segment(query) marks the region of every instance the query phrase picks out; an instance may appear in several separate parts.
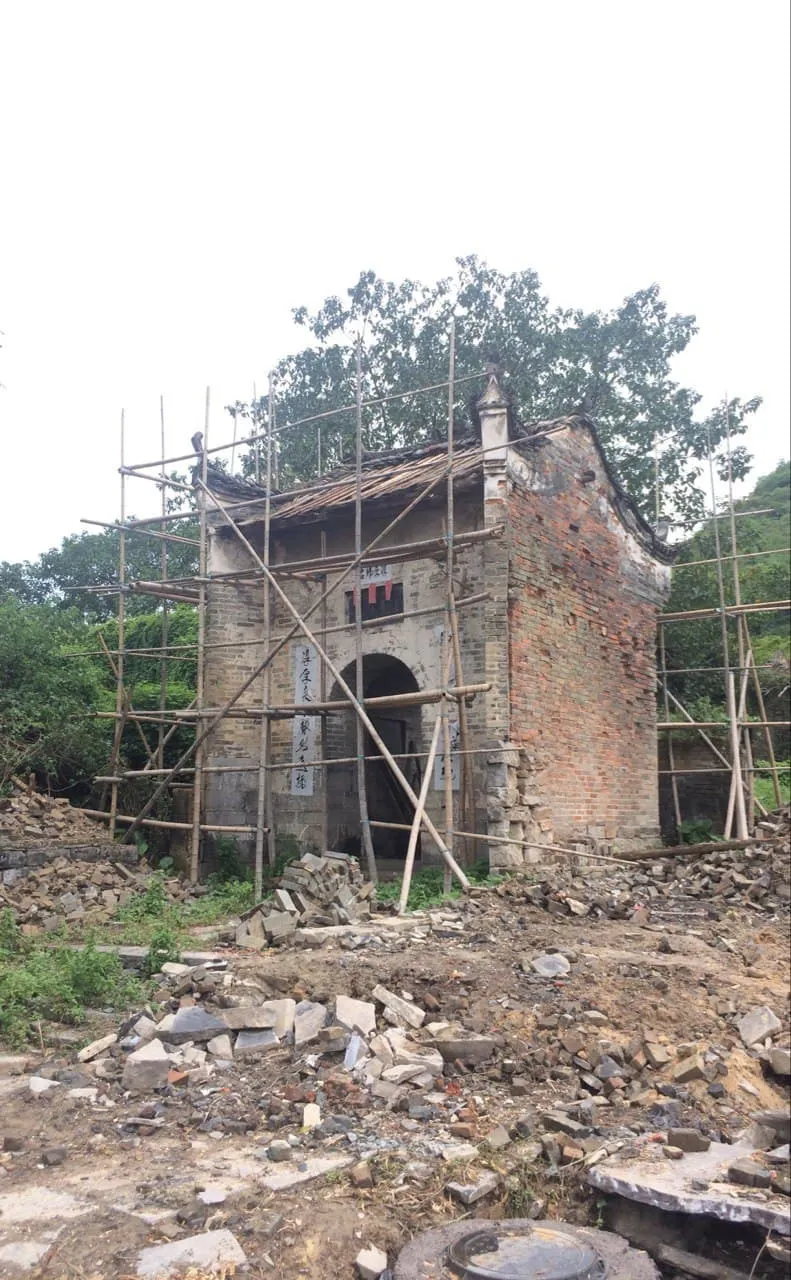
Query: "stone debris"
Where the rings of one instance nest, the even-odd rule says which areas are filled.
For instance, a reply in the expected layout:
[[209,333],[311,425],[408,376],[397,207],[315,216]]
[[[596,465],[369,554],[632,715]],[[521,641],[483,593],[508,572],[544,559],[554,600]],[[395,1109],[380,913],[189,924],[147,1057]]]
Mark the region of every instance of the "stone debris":
[[781,1029],[782,1023],[769,1007],[763,1006],[749,1011],[740,1018],[737,1025],[739,1033],[746,1047],[751,1048],[756,1044],[763,1041],[773,1033]]
[[257,948],[280,943],[295,933],[299,927],[308,926],[314,927],[345,925],[370,918],[375,886],[364,879],[357,860],[345,853],[327,851],[321,856],[309,853],[288,864],[271,899],[258,905],[242,917],[235,936],[237,945]]
[[377,1247],[370,1247],[357,1254],[356,1265],[359,1280],[377,1280],[387,1268],[388,1262],[386,1253]]
[[648,862],[639,860],[628,866],[609,864],[605,871],[593,861],[586,867],[584,846],[579,848],[576,868],[569,862],[536,869],[528,876],[515,876],[497,888],[499,895],[521,899],[555,916],[579,917],[584,920],[607,919],[628,920],[645,925],[662,918],[663,913],[698,902],[715,919],[734,906],[746,906],[762,912],[787,911],[791,902],[791,861],[790,857],[791,807],[772,816],[772,830],[766,829],[767,842],[738,850],[726,850],[697,855],[669,857],[660,855]]

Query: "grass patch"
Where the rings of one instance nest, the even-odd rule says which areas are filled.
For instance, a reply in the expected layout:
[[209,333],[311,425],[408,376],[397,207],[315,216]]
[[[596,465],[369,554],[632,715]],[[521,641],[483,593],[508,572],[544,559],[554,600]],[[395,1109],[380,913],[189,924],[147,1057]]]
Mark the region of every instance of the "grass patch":
[[21,1046],[33,1038],[36,1022],[46,1020],[75,1025],[83,1020],[86,1008],[117,1009],[139,1003],[145,996],[144,985],[125,971],[117,955],[97,951],[95,941],[89,941],[83,950],[73,950],[65,946],[43,947],[39,941],[23,937],[9,909],[0,913],[0,1036],[12,1046]]
[[[759,802],[771,812],[776,808],[777,804],[771,772],[754,774],[755,795]],[[791,800],[791,773],[787,771],[791,761],[787,760],[778,760],[776,764],[780,765],[779,780],[782,806],[788,804]],[[756,768],[764,769],[770,771],[771,767],[767,760],[756,761]]]
[[[168,898],[163,874],[155,873],[148,882],[145,889],[117,911],[112,921],[97,927],[93,934],[98,941],[148,947],[163,952],[163,959],[175,959],[174,953],[187,945],[191,929],[210,926],[242,913],[254,905],[254,886],[249,880],[209,880],[209,892],[190,903],[171,902]],[[78,929],[70,931],[69,937],[82,938]]]
[[[427,867],[416,872],[412,878],[407,904],[407,911],[414,911],[441,905],[442,903],[460,898],[463,891],[454,879],[448,894],[443,889],[444,875],[442,867]],[[501,882],[503,877],[490,873],[488,863],[482,861],[465,870],[471,884],[492,886]],[[401,891],[401,880],[396,880],[378,884],[376,896],[379,902],[397,902]]]

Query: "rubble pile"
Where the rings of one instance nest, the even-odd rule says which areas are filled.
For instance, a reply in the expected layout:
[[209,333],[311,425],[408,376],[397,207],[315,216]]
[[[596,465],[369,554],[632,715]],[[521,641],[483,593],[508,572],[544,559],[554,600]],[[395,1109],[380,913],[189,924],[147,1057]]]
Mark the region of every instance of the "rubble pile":
[[36,791],[18,779],[13,779],[13,794],[0,798],[0,849],[25,847],[47,841],[71,844],[106,842],[106,831],[102,824],[87,817],[72,807],[67,799],[45,795]]
[[344,853],[327,850],[322,857],[309,853],[288,864],[271,899],[257,906],[243,917],[236,933],[236,944],[247,947],[261,947],[279,942],[294,933],[298,927],[342,925],[369,918],[371,911],[371,902],[375,894],[375,886],[364,879],[357,860]]
[[521,898],[553,915],[627,920],[635,917],[638,921],[689,908],[703,908],[712,919],[735,907],[746,907],[763,912],[787,911],[791,902],[791,890],[788,836],[784,838],[738,850],[728,850],[690,857],[659,857],[643,863],[591,866],[583,870],[572,865],[553,864],[551,868],[535,872],[543,877],[529,884],[519,875],[497,888],[500,895]]
[[[22,932],[28,935],[59,930],[68,924],[96,925],[110,920],[120,906],[127,904],[143,887],[135,873],[118,861],[73,859],[57,853],[43,865],[5,871],[0,889],[0,907],[9,907]],[[119,849],[113,848],[110,853],[117,855]]]

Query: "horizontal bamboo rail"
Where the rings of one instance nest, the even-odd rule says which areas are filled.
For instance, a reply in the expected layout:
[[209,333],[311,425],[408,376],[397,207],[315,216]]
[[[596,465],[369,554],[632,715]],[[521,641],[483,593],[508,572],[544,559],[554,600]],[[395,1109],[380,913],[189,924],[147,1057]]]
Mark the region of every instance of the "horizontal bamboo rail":
[[670,622],[695,619],[717,618],[721,617],[723,613],[727,616],[736,616],[747,613],[783,611],[791,608],[791,599],[751,604],[727,605],[722,609],[717,607],[661,614],[657,620],[660,625]]
[[[136,822],[140,825],[171,830],[181,830],[190,832],[194,829],[192,823],[185,823],[144,818],[139,820],[129,815],[115,814],[115,822],[130,823]],[[213,824],[200,824],[201,832],[212,833],[255,834],[256,826],[217,825]],[[105,820],[109,820],[111,815],[105,811],[82,808],[75,810],[87,816]]]

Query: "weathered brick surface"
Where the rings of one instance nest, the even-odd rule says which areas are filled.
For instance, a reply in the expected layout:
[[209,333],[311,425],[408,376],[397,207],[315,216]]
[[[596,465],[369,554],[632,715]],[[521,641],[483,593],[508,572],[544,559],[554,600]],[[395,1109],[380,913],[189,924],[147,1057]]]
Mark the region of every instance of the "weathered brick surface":
[[[588,834],[599,841],[631,840],[658,830],[655,678],[656,613],[666,591],[667,573],[626,529],[613,508],[611,487],[589,433],[581,426],[553,435],[550,447],[528,450],[524,462],[515,458],[508,503],[510,555],[509,594],[509,645],[511,738],[532,754],[536,788],[547,807],[556,839]],[[593,482],[581,479],[590,470],[596,474]]]

